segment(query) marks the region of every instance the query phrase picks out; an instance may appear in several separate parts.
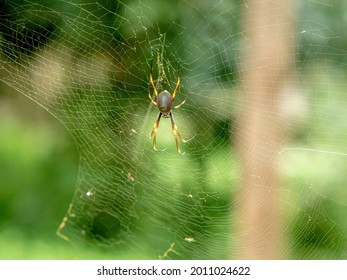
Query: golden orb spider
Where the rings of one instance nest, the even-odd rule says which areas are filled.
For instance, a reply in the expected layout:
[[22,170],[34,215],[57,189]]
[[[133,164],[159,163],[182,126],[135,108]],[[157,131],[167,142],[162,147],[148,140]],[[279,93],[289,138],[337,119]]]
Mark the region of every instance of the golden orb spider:
[[173,103],[176,96],[176,93],[180,83],[180,74],[178,70],[178,80],[172,95],[166,90],[163,91],[158,94],[157,90],[154,83],[152,75],[152,63],[151,61],[150,78],[150,83],[152,84],[156,98],[156,103],[152,98],[150,92],[150,84],[148,87],[148,94],[149,98],[154,105],[159,109],[159,114],[152,130],[150,134],[149,139],[151,139],[153,134],[153,147],[156,152],[157,150],[156,143],[157,131],[159,124],[160,120],[162,116],[166,118],[170,117],[172,126],[173,133],[175,138],[178,153],[182,155],[182,153],[179,145],[177,135],[184,143],[188,142],[194,138],[194,136],[187,140],[183,139],[183,138],[178,131],[178,129],[173,117],[172,107],[176,109],[182,106],[186,101],[186,99],[178,105],[173,107]]

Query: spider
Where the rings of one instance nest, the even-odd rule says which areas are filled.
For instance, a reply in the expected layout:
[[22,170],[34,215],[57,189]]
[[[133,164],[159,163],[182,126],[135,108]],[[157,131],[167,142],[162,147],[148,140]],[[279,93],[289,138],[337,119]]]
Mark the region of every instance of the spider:
[[157,131],[161,117],[168,118],[170,117],[172,126],[173,133],[175,138],[178,153],[182,155],[182,153],[179,145],[177,135],[181,140],[182,142],[186,143],[193,139],[194,137],[187,140],[183,139],[183,138],[178,131],[178,129],[173,117],[172,108],[178,109],[180,107],[186,102],[186,99],[178,105],[173,107],[173,103],[176,96],[176,93],[180,83],[180,74],[178,70],[178,79],[174,90],[172,95],[166,90],[162,91],[158,94],[157,90],[154,83],[152,75],[152,63],[151,61],[150,78],[150,83],[152,84],[156,98],[156,103],[152,98],[150,92],[150,84],[148,87],[148,94],[149,98],[154,105],[159,109],[159,114],[149,137],[150,140],[154,135],[153,140],[153,147],[156,152],[157,150],[156,143]]

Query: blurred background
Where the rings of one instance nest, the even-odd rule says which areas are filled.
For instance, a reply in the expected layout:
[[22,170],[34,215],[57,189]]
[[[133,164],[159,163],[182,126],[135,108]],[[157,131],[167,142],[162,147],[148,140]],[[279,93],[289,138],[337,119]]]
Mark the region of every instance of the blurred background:
[[[319,2],[297,0],[296,6],[275,1],[257,1],[264,5],[257,8],[256,1],[157,1],[129,1],[125,3],[111,0],[79,1],[35,1],[11,0],[0,3],[0,259],[220,259],[229,258],[346,259],[347,251],[345,211],[347,207],[347,95],[347,40],[344,30],[346,24],[347,4],[342,0]],[[152,61],[153,76],[157,89],[173,91],[179,70],[182,81],[174,104],[187,100],[185,105],[173,111],[180,134],[186,139],[195,136],[189,143],[179,142],[184,155],[178,155],[169,119],[163,118],[159,124],[157,144],[164,152],[154,152],[152,140],[147,139],[159,112],[148,100],[149,72]]]

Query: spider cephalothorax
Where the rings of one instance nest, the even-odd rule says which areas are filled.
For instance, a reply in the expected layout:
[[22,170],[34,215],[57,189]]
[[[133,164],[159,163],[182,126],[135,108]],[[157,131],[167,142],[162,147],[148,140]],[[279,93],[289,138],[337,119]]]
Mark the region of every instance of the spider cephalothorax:
[[148,95],[151,101],[159,110],[159,114],[151,133],[149,137],[151,139],[154,135],[153,142],[154,150],[158,151],[157,150],[156,145],[156,141],[157,131],[161,117],[170,117],[172,126],[173,133],[175,138],[176,144],[179,154],[182,154],[181,150],[179,145],[177,135],[183,143],[188,142],[193,138],[186,140],[185,141],[178,131],[177,126],[175,122],[173,117],[172,108],[176,109],[183,105],[187,101],[185,100],[178,105],[173,107],[174,100],[180,83],[180,75],[178,71],[178,80],[172,95],[166,90],[163,91],[158,94],[156,87],[153,80],[152,73],[152,65],[151,63],[150,78],[150,83],[152,84],[156,98],[156,101],[153,100],[150,93],[150,87],[148,87]]

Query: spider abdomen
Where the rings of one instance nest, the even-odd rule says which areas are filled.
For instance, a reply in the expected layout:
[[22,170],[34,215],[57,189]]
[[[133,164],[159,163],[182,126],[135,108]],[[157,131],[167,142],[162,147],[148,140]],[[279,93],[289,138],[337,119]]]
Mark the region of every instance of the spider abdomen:
[[172,108],[172,97],[170,93],[167,91],[165,90],[159,93],[156,101],[158,109],[163,113],[166,114],[170,112]]

